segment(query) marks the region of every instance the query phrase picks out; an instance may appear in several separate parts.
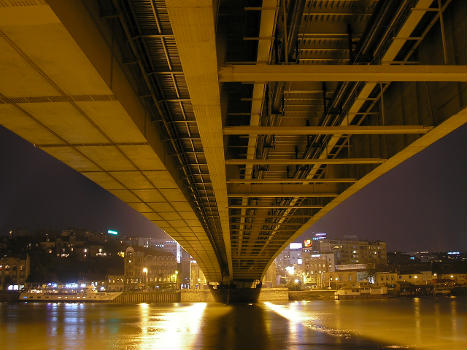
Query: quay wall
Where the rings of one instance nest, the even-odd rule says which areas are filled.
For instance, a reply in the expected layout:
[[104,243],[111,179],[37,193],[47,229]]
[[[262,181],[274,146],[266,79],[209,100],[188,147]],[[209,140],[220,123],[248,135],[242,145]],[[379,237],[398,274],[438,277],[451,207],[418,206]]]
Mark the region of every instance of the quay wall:
[[180,302],[213,302],[215,301],[213,296],[210,290],[208,289],[183,289],[185,290],[181,290],[180,294],[181,298]]
[[180,302],[180,291],[165,291],[163,292],[124,292],[113,300],[112,303],[124,304],[145,303],[171,303]]
[[270,301],[275,302],[288,301],[289,299],[289,292],[287,288],[262,288],[258,299],[259,302]]
[[335,297],[335,290],[307,290],[305,291],[288,291],[288,296],[289,300],[304,300],[325,299],[334,299]]
[[[186,289],[179,291],[131,291],[123,292],[110,302],[116,304],[158,303],[176,303],[180,302],[184,303],[197,302],[215,302],[214,297],[209,289]],[[260,302],[270,301],[271,302],[286,302],[290,300],[334,299],[334,290],[289,291],[287,288],[262,288],[258,300]],[[18,301],[18,297],[19,293],[0,293],[0,301]]]
[[[149,292],[124,292],[112,301],[112,303],[126,304],[133,303],[159,303],[192,302],[215,302],[214,297],[209,289],[186,289],[179,291]],[[288,290],[285,288],[263,288],[260,293],[258,301],[262,302],[265,301],[289,301]]]

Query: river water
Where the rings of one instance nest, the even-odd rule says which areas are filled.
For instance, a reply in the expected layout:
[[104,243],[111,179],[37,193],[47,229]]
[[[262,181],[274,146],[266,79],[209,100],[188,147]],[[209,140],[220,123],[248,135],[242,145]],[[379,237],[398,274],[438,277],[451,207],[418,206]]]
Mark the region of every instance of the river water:
[[382,349],[403,348],[465,350],[467,346],[466,309],[466,298],[444,298],[422,298],[332,301],[310,301],[283,303],[269,303],[226,305],[213,303],[171,304],[166,305],[150,304],[124,305],[108,304],[22,303],[0,303],[0,349],[50,349],[65,350],[84,349],[88,350],[109,349],[137,350],[142,349],[353,349]]

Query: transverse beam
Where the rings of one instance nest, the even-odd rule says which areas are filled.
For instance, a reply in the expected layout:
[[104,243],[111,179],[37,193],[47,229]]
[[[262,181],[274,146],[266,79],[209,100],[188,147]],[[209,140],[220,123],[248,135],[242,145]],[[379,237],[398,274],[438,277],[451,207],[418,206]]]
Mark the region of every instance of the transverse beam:
[[422,81],[467,82],[467,71],[464,65],[352,65],[275,65],[257,64],[255,65],[234,65],[224,66],[219,69],[219,82],[261,82],[276,81],[289,82],[300,81],[304,82],[317,81],[321,82],[338,81],[392,82],[395,81]]
[[347,134],[381,134],[424,134],[431,130],[431,127],[416,125],[386,125],[384,126],[295,126],[291,127],[285,126],[281,127],[265,126],[259,126],[255,127],[251,126],[246,126],[224,127],[224,135],[249,135],[253,134],[260,135],[324,135]]
[[340,158],[338,159],[227,159],[225,163],[227,165],[239,165],[252,164],[275,165],[296,165],[319,164],[376,164],[383,163],[386,159],[376,158]]

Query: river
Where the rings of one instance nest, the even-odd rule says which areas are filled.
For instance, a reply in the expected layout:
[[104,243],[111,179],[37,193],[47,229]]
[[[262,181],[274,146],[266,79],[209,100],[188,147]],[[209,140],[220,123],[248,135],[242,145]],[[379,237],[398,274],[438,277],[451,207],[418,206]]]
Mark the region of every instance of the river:
[[401,348],[466,350],[467,346],[466,309],[466,297],[441,298],[412,298],[369,300],[348,300],[344,301],[322,300],[281,303],[268,303],[229,305],[210,303],[174,304],[160,305],[154,304],[118,305],[114,304],[54,303],[0,303],[0,349],[34,349],[67,350],[84,349],[88,350],[111,349],[137,350],[142,349],[233,349],[384,349]]

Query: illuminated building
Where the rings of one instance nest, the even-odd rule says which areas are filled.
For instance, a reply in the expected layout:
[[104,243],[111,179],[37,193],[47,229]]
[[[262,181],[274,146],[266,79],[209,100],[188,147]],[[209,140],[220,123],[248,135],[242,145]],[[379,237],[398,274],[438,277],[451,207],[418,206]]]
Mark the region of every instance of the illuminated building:
[[277,280],[277,270],[276,263],[273,261],[266,271],[263,277],[262,282],[262,287],[265,288],[273,288],[277,286],[278,285]]
[[433,280],[433,275],[431,271],[420,271],[422,272],[414,273],[410,273],[398,274],[397,281],[399,283],[403,282],[408,283],[415,285],[424,285],[431,284]]
[[310,252],[304,252],[302,256],[304,261],[300,267],[299,273],[303,278],[303,282],[305,286],[312,287],[318,287],[322,285],[322,280],[324,272],[333,272],[335,268],[334,261],[334,256],[332,253],[322,254],[314,254]]
[[321,288],[330,287],[334,289],[354,287],[358,286],[362,283],[364,284],[368,284],[368,272],[365,270],[356,270],[344,270],[331,272],[327,272],[323,273],[321,281]]
[[398,275],[397,273],[385,272],[376,272],[375,277],[375,283],[378,285],[392,286],[393,285],[398,281]]
[[25,259],[21,259],[16,257],[4,257],[0,258],[0,289],[7,289],[11,285],[24,285],[30,272],[30,259],[28,254]]
[[176,258],[173,254],[159,249],[155,249],[135,247],[128,247],[125,252],[124,261],[124,267],[125,289],[138,289],[147,288],[151,289],[158,288],[173,288],[177,286],[178,276],[177,263]]
[[449,273],[447,274],[440,274],[439,276],[435,276],[440,280],[443,281],[452,281],[457,285],[464,285],[464,287],[467,283],[467,274],[463,273]]
[[108,275],[107,277],[107,281],[106,290],[111,291],[124,291],[125,289],[125,275]]
[[357,264],[361,263],[366,264],[372,264],[374,268],[376,266],[387,265],[387,257],[386,242],[378,241],[373,242],[369,241],[349,240],[333,240],[325,239],[323,240],[319,240],[315,242],[316,248],[320,253],[333,253],[335,256],[335,260],[336,264]]
[[195,260],[191,259],[190,264],[190,285],[189,285],[191,289],[200,289],[207,288],[207,282],[204,274]]

